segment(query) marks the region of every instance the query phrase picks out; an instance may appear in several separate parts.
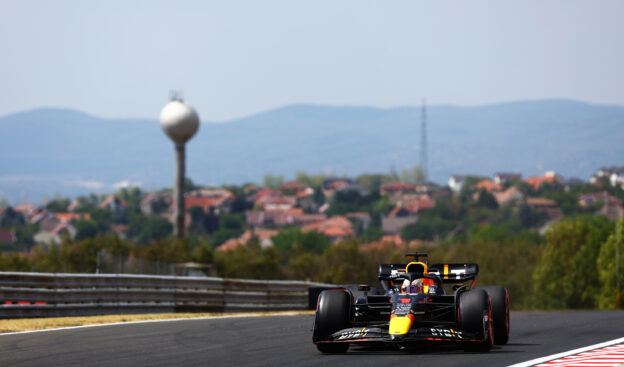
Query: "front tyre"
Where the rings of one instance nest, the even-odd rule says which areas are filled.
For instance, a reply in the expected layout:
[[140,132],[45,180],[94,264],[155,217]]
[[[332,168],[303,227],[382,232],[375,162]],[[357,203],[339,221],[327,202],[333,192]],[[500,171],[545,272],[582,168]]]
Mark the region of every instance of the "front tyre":
[[349,327],[350,319],[351,298],[347,292],[340,290],[326,290],[321,293],[319,297],[314,327],[313,340],[316,344],[318,350],[323,353],[343,353],[347,351],[350,343],[342,342],[333,343],[331,342],[325,342],[330,335],[338,331]]
[[493,344],[492,318],[492,311],[490,299],[486,291],[480,289],[476,289],[461,293],[459,299],[459,303],[460,325],[462,329],[473,333],[482,339],[481,341],[468,343],[465,347],[465,351],[472,352],[486,352],[490,350]]
[[488,294],[492,304],[492,308],[494,339],[494,343],[497,345],[506,345],[509,339],[510,327],[509,296],[509,294],[506,288],[498,286],[488,286],[486,287],[480,287],[477,289],[484,289]]

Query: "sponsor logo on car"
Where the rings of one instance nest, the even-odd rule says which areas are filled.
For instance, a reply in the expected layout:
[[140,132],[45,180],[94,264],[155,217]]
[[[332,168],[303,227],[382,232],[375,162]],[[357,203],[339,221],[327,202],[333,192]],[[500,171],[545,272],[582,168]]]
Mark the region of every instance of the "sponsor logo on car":
[[370,330],[366,328],[362,328],[362,329],[355,330],[351,329],[347,331],[342,332],[338,338],[338,340],[352,339],[357,338],[361,338],[366,336]]

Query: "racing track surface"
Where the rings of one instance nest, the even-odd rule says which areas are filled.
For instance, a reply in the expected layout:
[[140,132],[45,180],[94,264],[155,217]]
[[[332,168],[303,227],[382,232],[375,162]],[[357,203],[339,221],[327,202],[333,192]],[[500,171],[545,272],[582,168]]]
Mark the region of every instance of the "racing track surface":
[[408,351],[394,350],[389,351],[353,348],[343,355],[321,355],[310,341],[313,316],[285,316],[191,320],[84,328],[24,334],[0,335],[0,365],[10,367],[33,366],[221,366],[378,366],[382,365],[441,366],[505,366],[618,338],[624,337],[624,311],[580,311],[576,312],[512,312],[512,330],[509,344],[482,354],[468,354],[456,349],[440,348]]

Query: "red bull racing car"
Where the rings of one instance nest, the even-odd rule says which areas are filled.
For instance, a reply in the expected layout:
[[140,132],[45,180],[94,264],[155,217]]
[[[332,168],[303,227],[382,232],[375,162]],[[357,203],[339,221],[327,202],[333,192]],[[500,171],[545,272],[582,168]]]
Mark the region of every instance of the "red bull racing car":
[[426,253],[414,253],[405,255],[414,259],[407,264],[380,264],[378,277],[386,294],[375,295],[369,294],[370,286],[359,286],[364,295],[355,299],[352,291],[346,288],[325,290],[319,295],[313,333],[313,341],[320,352],[327,353],[345,353],[350,345],[390,345],[405,347],[427,343],[455,343],[461,345],[465,351],[484,352],[490,350],[493,344],[506,344],[509,338],[510,323],[509,312],[509,293],[504,287],[495,286],[474,288],[478,273],[478,264],[437,264],[429,266]]

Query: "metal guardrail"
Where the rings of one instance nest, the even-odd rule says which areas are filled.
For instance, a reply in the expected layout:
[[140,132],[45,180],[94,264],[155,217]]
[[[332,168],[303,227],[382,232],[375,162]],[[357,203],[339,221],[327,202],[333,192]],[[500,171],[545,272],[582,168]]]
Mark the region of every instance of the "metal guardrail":
[[113,314],[196,312],[230,312],[253,311],[304,310],[310,307],[310,290],[332,285],[300,281],[269,281],[215,278],[113,274],[67,274],[0,272],[0,318],[75,316]]

